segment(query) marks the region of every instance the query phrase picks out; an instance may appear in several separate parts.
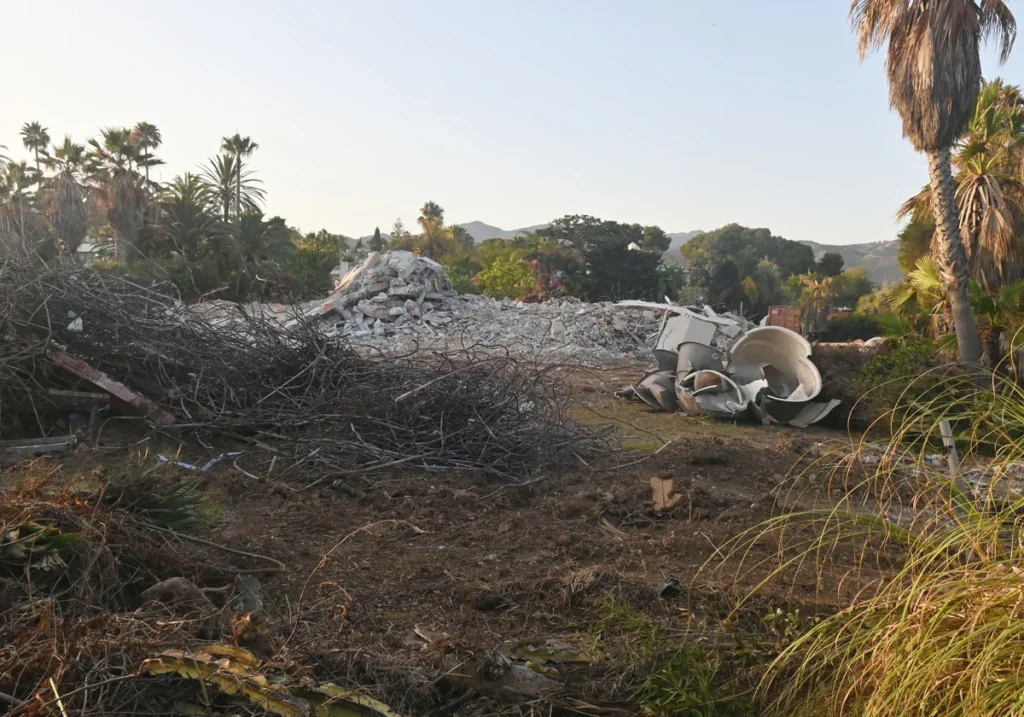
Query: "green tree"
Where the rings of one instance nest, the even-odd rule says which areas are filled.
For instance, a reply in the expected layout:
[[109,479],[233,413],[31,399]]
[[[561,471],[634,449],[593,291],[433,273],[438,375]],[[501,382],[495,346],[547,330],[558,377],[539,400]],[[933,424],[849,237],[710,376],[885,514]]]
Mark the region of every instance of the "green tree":
[[56,172],[49,182],[49,190],[46,195],[46,206],[48,218],[58,239],[66,252],[73,256],[88,233],[88,215],[85,204],[86,200],[85,188],[82,183],[87,157],[85,147],[73,142],[70,136],[65,136],[62,146],[54,145],[51,153],[45,160],[47,167]]
[[489,296],[496,298],[521,298],[529,293],[535,285],[535,276],[525,261],[508,258],[498,258],[486,269],[482,271],[475,277],[474,282],[481,291]]
[[471,254],[475,247],[475,243],[473,238],[464,227],[456,225],[449,227],[449,234],[453,245],[457,252],[464,254]]
[[344,238],[322,229],[315,234],[309,233],[297,241],[294,255],[288,262],[287,266],[291,269],[300,288],[305,295],[313,296],[327,294],[331,287],[331,272],[339,263],[340,252],[346,243]]
[[861,56],[887,45],[887,68],[891,105],[902,117],[904,134],[928,160],[937,237],[933,247],[951,304],[961,362],[975,365],[983,354],[977,324],[969,302],[966,256],[960,230],[951,163],[951,150],[958,137],[968,128],[975,112],[981,84],[980,43],[983,35],[996,37],[1003,62],[1007,59],[1014,41],[1016,25],[1004,0],[914,0],[854,0],[850,15],[859,35]]
[[[772,266],[782,287],[792,275],[804,275],[816,267],[813,250],[809,246],[774,235],[766,228],[753,229],[734,224],[730,224],[713,231],[697,235],[681,248],[681,253],[691,267],[692,283],[701,288],[709,303],[736,310],[745,299],[741,284],[745,278],[752,277],[757,284],[756,273],[763,260]],[[773,301],[785,295],[781,287],[778,292],[773,292]],[[762,301],[761,308],[766,308],[768,304]]]
[[904,275],[913,270],[920,258],[929,252],[935,229],[934,222],[921,216],[921,212],[912,212],[911,218],[898,235],[899,247],[898,261],[900,268]]
[[138,237],[143,224],[145,211],[150,201],[144,179],[133,168],[138,155],[137,148],[131,140],[130,131],[123,128],[106,128],[101,131],[101,138],[88,140],[92,149],[88,165],[89,179],[95,189],[99,202],[114,233],[115,261],[126,264],[131,262],[137,257]]
[[243,137],[237,133],[230,137],[223,137],[221,151],[234,156],[236,165],[235,176],[236,185],[235,208],[236,216],[241,216],[243,211],[242,182],[246,174],[244,167],[243,158],[248,158],[259,148],[258,144],[252,141],[250,137]]
[[643,299],[662,300],[657,294],[660,286],[658,271],[661,261],[661,253],[654,251],[629,251],[629,244],[642,242],[644,228],[637,224],[629,225],[585,215],[570,215],[555,220],[534,234],[516,238],[511,242],[524,259],[539,259],[548,270],[561,273],[564,290],[571,295],[590,301],[621,299]]
[[376,227],[374,234],[369,243],[369,250],[373,252],[380,252],[385,250],[387,246],[387,242],[382,237],[379,227]]
[[46,128],[41,126],[40,122],[31,122],[23,125],[20,132],[25,148],[34,153],[34,157],[37,173],[41,173],[41,152],[44,158],[50,142],[50,137]]
[[860,267],[843,272],[833,277],[834,301],[837,306],[850,308],[857,307],[861,297],[869,294],[874,290],[874,286],[869,277],[867,269]]
[[160,197],[160,210],[155,228],[158,236],[169,244],[188,261],[196,261],[222,235],[224,228],[217,214],[217,206],[213,192],[201,178],[189,172],[174,178],[168,185]]
[[241,205],[244,212],[259,211],[265,197],[265,192],[259,185],[263,182],[252,176],[252,172],[244,170],[240,171],[240,162],[231,154],[221,154],[209,159],[207,164],[202,169],[201,177],[212,190],[225,222],[229,220],[236,206],[237,192],[241,192]]
[[236,293],[242,295],[247,292],[258,277],[259,267],[266,262],[284,263],[294,255],[296,247],[291,238],[291,234],[284,220],[279,217],[273,217],[267,221],[261,211],[252,211],[235,218],[230,222],[227,231],[229,252],[237,267],[235,281]]
[[25,161],[6,163],[0,176],[0,226],[0,233],[6,235],[7,250],[29,251],[30,244],[33,208],[35,197],[35,187],[38,175],[33,173]]
[[453,245],[450,232],[446,231],[444,224],[444,211],[439,205],[432,201],[428,201],[423,205],[418,221],[423,231],[417,243],[422,254],[433,259],[439,259],[452,253]]
[[408,250],[413,250],[413,241],[411,235],[406,229],[401,219],[396,217],[390,235],[390,246],[393,249]]
[[839,253],[831,252],[825,252],[817,263],[816,268],[817,273],[823,276],[838,276],[843,270],[845,260]]
[[655,251],[660,253],[668,250],[671,244],[671,239],[659,226],[648,226],[643,228],[643,239],[640,243],[643,249],[650,251]]
[[151,151],[160,146],[162,142],[161,133],[157,127],[147,122],[140,122],[132,129],[132,140],[143,153],[139,160],[139,165],[145,169],[145,179],[149,181],[149,168],[164,163],[151,155]]
[[804,291],[801,297],[801,303],[806,311],[805,331],[809,334],[821,333],[826,327],[832,301],[835,294],[834,277],[820,277],[812,275],[804,276]]

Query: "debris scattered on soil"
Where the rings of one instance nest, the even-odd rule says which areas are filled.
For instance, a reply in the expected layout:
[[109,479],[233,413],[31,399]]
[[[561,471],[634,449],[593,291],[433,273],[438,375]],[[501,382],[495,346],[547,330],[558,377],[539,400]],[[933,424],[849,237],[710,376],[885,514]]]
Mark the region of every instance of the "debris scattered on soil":
[[[814,400],[821,391],[823,379],[810,358],[812,345],[800,335],[786,328],[774,326],[757,327],[734,313],[718,314],[705,305],[701,314],[690,308],[673,306],[665,309],[677,315],[666,319],[655,349],[657,368],[647,373],[633,389],[636,396],[656,409],[668,411],[682,410],[693,415],[704,414],[723,419],[749,418],[760,422],[805,427],[823,418],[840,403],[835,400],[823,403]],[[659,306],[645,302],[622,302],[630,306],[642,307]]]

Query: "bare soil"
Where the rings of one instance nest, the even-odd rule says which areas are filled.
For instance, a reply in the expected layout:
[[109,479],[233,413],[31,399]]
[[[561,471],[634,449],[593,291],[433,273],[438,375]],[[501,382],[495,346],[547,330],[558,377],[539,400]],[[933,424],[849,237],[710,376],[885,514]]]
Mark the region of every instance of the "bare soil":
[[[636,378],[636,366],[621,366],[576,375],[571,381],[577,419],[616,426],[622,447],[602,462],[558,475],[537,476],[521,487],[469,475],[436,473],[394,474],[340,488],[325,484],[299,493],[275,480],[225,461],[203,475],[206,540],[283,561],[289,571],[264,577],[270,638],[280,668],[335,682],[362,685],[387,703],[413,714],[453,713],[458,694],[444,692],[440,678],[458,660],[548,641],[595,647],[592,637],[603,599],[624,602],[670,631],[687,632],[696,620],[723,625],[736,601],[766,578],[766,569],[739,574],[722,564],[722,550],[732,539],[778,513],[782,499],[794,508],[826,502],[830,486],[820,473],[795,497],[788,478],[807,469],[816,444],[850,441],[850,437],[837,431],[737,425],[652,412],[644,405],[620,401],[612,391]],[[856,586],[842,581],[843,571],[821,573],[809,568],[770,580],[747,607],[750,625],[768,607],[800,608],[804,612],[832,612]],[[631,693],[607,675],[608,667],[590,670],[588,685],[572,688],[597,710],[632,711]],[[126,454],[81,449],[67,462],[66,475],[123,466]],[[672,510],[658,514],[652,506],[651,477],[668,478],[682,498]],[[180,457],[198,463],[222,451],[185,447]],[[660,587],[674,575],[681,590],[660,594]],[[469,711],[485,715],[499,708],[488,702]],[[776,547],[765,541],[755,549],[768,558]],[[257,565],[245,558],[228,556],[241,568]],[[139,458],[152,463],[154,449]]]

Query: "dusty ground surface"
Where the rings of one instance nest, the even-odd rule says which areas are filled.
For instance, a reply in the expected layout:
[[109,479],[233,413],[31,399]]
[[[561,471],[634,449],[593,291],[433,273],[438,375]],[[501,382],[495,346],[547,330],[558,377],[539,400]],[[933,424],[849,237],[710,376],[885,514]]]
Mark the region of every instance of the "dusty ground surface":
[[[362,688],[407,714],[485,714],[532,711],[536,700],[497,700],[483,690],[467,695],[448,684],[463,665],[499,650],[508,655],[523,645],[568,644],[587,654],[587,666],[562,669],[565,696],[542,709],[573,713],[636,712],[639,685],[609,629],[609,617],[623,604],[667,635],[685,636],[697,630],[720,631],[738,625],[729,608],[767,575],[766,569],[722,568],[721,555],[730,540],[779,512],[779,500],[798,508],[826,502],[831,487],[821,472],[812,472],[796,494],[787,478],[807,469],[806,451],[851,439],[846,434],[814,428],[802,431],[729,424],[650,412],[646,405],[622,402],[611,393],[637,376],[636,366],[612,366],[569,377],[578,420],[617,426],[621,448],[604,461],[559,475],[543,475],[520,488],[466,475],[394,474],[345,490],[325,484],[301,492],[247,469],[247,458],[222,463],[201,476],[205,540],[283,561],[288,572],[261,576],[267,601],[268,635],[277,668]],[[842,570],[820,575],[810,568],[771,580],[740,614],[739,625],[757,631],[761,614],[776,607],[808,613],[833,611],[851,585],[840,581]],[[83,449],[64,463],[66,476],[136,461],[152,463],[156,448],[144,445],[120,452]],[[681,498],[673,509],[658,513],[652,506],[651,477],[668,478]],[[248,569],[260,563],[209,548],[209,557]],[[184,447],[180,457],[198,463],[221,451]],[[218,578],[203,572],[200,556],[195,579],[215,588]],[[681,589],[661,595],[658,590],[673,575]],[[769,558],[774,547],[767,541],[756,547],[755,555]]]

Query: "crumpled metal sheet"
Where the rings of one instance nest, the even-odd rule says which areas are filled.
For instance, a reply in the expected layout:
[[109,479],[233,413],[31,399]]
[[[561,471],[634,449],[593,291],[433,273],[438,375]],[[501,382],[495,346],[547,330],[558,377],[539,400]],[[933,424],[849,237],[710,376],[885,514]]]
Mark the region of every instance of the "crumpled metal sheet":
[[838,405],[838,401],[815,401],[822,389],[821,374],[811,359],[812,345],[800,334],[783,327],[762,325],[758,327],[732,313],[718,314],[706,305],[701,313],[692,307],[663,306],[649,302],[620,302],[627,306],[660,309],[676,315],[666,319],[655,350],[659,370],[647,374],[634,388],[635,395],[654,408],[669,411],[682,410],[691,414],[705,414],[724,419],[751,418],[762,422],[804,427],[821,420]]

